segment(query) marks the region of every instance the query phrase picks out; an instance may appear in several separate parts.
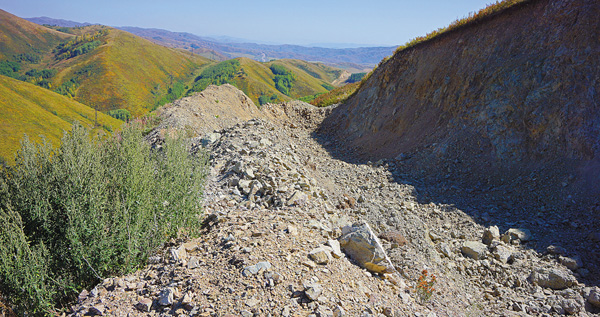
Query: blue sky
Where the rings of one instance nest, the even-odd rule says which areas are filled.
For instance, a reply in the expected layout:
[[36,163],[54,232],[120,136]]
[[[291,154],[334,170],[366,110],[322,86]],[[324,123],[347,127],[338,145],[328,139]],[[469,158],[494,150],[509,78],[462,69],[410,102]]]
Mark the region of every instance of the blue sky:
[[341,1],[319,0],[288,1],[284,0],[241,0],[229,1],[215,0],[211,1],[199,0],[47,0],[0,0],[0,8],[21,17],[32,17],[45,16],[81,22],[98,23],[113,26],[132,26],[163,29],[180,32],[187,32],[202,36],[227,36],[265,42],[307,45],[317,43],[351,43],[389,46],[402,44],[417,36],[423,35],[481,8],[492,0],[432,0],[428,1],[386,0],[351,0]]

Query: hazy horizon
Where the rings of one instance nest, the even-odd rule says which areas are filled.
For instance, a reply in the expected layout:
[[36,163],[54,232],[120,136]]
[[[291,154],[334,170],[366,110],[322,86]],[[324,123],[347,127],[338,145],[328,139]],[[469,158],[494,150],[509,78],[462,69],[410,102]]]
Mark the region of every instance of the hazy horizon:
[[379,0],[367,2],[354,0],[339,2],[309,0],[299,3],[262,0],[252,2],[238,1],[202,1],[180,0],[171,1],[157,0],[143,1],[139,0],[123,1],[112,0],[87,2],[66,0],[59,0],[49,3],[43,0],[0,0],[0,8],[22,18],[47,17],[85,23],[97,23],[110,26],[125,27],[157,28],[175,32],[185,32],[205,37],[234,39],[266,44],[291,44],[307,46],[347,47],[370,46],[394,46],[403,44],[415,37],[424,35],[486,6],[490,0],[462,0],[451,2],[438,0],[422,2]]

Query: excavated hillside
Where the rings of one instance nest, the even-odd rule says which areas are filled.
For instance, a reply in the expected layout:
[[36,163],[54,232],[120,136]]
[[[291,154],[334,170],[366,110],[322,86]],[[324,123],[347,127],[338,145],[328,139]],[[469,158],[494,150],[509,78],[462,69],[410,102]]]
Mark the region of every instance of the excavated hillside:
[[588,0],[539,0],[525,2],[398,52],[379,66],[348,101],[337,107],[321,126],[320,133],[334,135],[342,145],[355,151],[357,156],[365,160],[386,160],[394,165],[390,170],[398,182],[414,184],[428,192],[420,200],[453,204],[464,210],[480,223],[507,228],[515,222],[532,229],[538,238],[536,249],[541,251],[553,243],[559,243],[584,257],[594,268],[592,279],[598,284],[600,251],[597,238],[600,234],[600,105],[598,97],[600,88],[600,3]]
[[[528,223],[514,223],[509,227],[486,226],[469,215],[469,210],[441,202],[423,202],[428,190],[397,181],[392,168],[397,163],[385,161],[368,164],[352,163],[354,155],[332,136],[315,134],[317,128],[332,111],[296,101],[265,105],[259,109],[240,91],[228,85],[211,86],[205,91],[167,105],[158,116],[164,122],[148,137],[158,148],[161,134],[170,129],[185,131],[190,137],[191,149],[209,151],[211,165],[204,193],[203,233],[196,239],[170,242],[137,271],[124,276],[103,279],[94,289],[81,291],[77,304],[72,307],[70,316],[340,316],[554,316],[564,314],[596,317],[600,312],[600,288],[593,284],[594,264],[559,241],[540,253],[532,248],[540,238]],[[357,234],[355,224],[370,225],[372,235]],[[433,290],[422,283],[422,270],[428,270],[426,281],[432,283]],[[361,261],[360,253],[373,256]],[[369,236],[370,244],[365,244],[364,236]]]

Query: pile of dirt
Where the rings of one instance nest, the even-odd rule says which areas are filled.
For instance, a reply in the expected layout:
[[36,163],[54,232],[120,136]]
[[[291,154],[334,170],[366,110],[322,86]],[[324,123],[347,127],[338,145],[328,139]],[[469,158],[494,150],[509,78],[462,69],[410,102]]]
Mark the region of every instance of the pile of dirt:
[[[539,253],[532,248],[540,238],[533,233],[535,223],[526,222],[487,226],[454,205],[423,201],[424,192],[409,184],[397,182],[392,171],[396,162],[384,161],[367,164],[351,163],[353,156],[337,140],[326,135],[316,136],[315,129],[331,109],[319,109],[300,102],[265,106],[259,115],[279,119],[253,119],[208,133],[211,137],[202,143],[211,154],[211,169],[205,191],[204,234],[192,241],[174,241],[150,259],[148,265],[129,275],[106,279],[91,290],[82,292],[72,315],[145,316],[418,316],[499,315],[508,316],[574,314],[585,316],[599,313],[600,288],[585,284],[594,264],[586,262],[577,251],[558,243]],[[336,251],[336,246],[347,226],[365,222],[370,224],[396,271],[378,273],[366,270],[349,254]],[[426,282],[437,276],[430,296],[417,290],[427,290],[422,283],[423,270],[428,270]]]

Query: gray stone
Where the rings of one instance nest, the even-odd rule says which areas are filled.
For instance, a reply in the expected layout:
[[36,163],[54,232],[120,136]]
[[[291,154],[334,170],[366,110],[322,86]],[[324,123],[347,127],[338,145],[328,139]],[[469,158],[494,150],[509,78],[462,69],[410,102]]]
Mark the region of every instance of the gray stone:
[[465,256],[478,260],[486,258],[486,254],[488,250],[486,245],[480,242],[476,241],[468,241],[463,244],[463,245],[461,249],[462,252]]
[[305,204],[308,198],[307,194],[304,193],[304,192],[296,190],[288,200],[287,203],[288,206],[292,206],[295,205],[297,206]]
[[142,298],[135,306],[137,309],[143,312],[149,312],[151,309],[153,302],[152,300],[147,298]]
[[528,229],[516,228],[511,228],[505,233],[510,237],[510,241],[518,239],[519,240],[523,242],[525,242],[529,241],[533,239],[533,237],[531,233]]
[[338,258],[344,257],[343,256],[343,252],[342,254],[341,247],[339,241],[329,239],[326,244],[332,248],[332,253],[333,257]]
[[246,277],[257,274],[258,273],[262,270],[267,270],[271,268],[273,266],[269,263],[271,262],[263,261],[265,262],[260,262],[254,265],[244,268],[242,275]]
[[194,256],[191,256],[187,264],[188,269],[192,269],[197,268],[200,266],[200,261],[198,257]]
[[311,250],[308,255],[310,259],[317,263],[318,264],[326,264],[330,261],[331,257],[330,252],[324,248],[322,247],[321,247]]
[[173,304],[174,300],[174,290],[171,288],[167,288],[162,290],[159,294],[159,299],[158,301],[159,305],[164,306],[168,306]]
[[368,224],[366,222],[350,226],[346,226],[342,228],[342,236],[338,239],[343,250],[347,254],[361,266],[372,272],[379,273],[390,273],[395,272],[395,269],[383,248],[378,238],[373,232]]
[[559,246],[549,245],[551,246],[548,246],[546,250],[547,250],[548,253],[553,254],[563,255],[563,257],[567,253],[565,249]]
[[216,142],[221,138],[221,134],[217,133],[207,133],[200,141],[202,147],[206,147]]
[[578,256],[570,257],[566,257],[560,256],[559,259],[560,263],[564,265],[568,268],[573,271],[577,270],[582,267],[583,267],[583,263],[580,257]]
[[178,263],[186,259],[187,255],[187,252],[184,246],[181,246],[177,248],[172,248],[170,249],[171,261]]
[[88,313],[89,315],[98,316],[104,316],[105,306],[101,304],[97,304],[89,308]]
[[490,226],[489,228],[485,229],[484,234],[483,232],[482,242],[487,245],[489,245],[495,240],[499,240],[500,236],[499,230],[497,226]]
[[582,309],[582,305],[577,301],[574,299],[563,299],[560,304],[565,313],[569,315],[573,315],[577,313]]
[[547,269],[541,268],[534,271],[530,274],[529,278],[531,282],[545,288],[550,288],[555,290],[559,290],[574,286],[577,282],[575,278],[569,272],[557,269]]
[[345,311],[342,307],[338,305],[333,311],[334,315],[334,317],[344,317],[346,315]]
[[321,294],[323,290],[323,287],[318,283],[313,283],[308,285],[307,285],[305,289],[305,293],[308,298],[313,301],[317,300]]
[[441,243],[440,246],[440,250],[443,255],[450,258],[452,254],[452,250],[451,249],[448,245],[447,243]]
[[600,287],[596,286],[590,289],[588,296],[587,294],[587,301],[594,306],[600,308]]
[[497,245],[494,249],[493,254],[494,258],[499,261],[503,263],[507,263],[512,260],[512,250],[508,247],[506,247],[502,245]]

